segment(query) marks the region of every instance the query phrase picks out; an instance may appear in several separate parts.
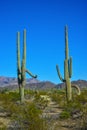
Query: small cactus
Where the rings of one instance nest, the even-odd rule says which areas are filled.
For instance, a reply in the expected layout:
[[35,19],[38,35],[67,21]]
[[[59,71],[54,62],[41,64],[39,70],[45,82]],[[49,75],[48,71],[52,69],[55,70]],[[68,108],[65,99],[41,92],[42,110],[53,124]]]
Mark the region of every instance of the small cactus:
[[69,54],[68,41],[68,28],[69,27],[65,26],[65,54],[64,67],[64,78],[62,78],[62,76],[60,74],[59,68],[57,64],[56,66],[57,72],[59,77],[62,82],[65,82],[66,88],[66,95],[67,101],[71,101],[72,99],[72,88],[70,87],[75,87],[78,91],[78,95],[80,95],[80,90],[78,86],[76,85],[71,85],[71,83],[70,79],[72,75],[72,57],[69,58]]
[[24,30],[23,37],[24,38],[23,41],[23,52],[22,63],[20,63],[20,32],[17,32],[17,72],[18,82],[19,88],[20,100],[22,104],[24,101],[24,87],[26,83],[25,81],[26,79],[25,71],[26,72],[32,77],[35,78],[37,78],[37,75],[33,75],[30,71],[26,69],[26,30]]

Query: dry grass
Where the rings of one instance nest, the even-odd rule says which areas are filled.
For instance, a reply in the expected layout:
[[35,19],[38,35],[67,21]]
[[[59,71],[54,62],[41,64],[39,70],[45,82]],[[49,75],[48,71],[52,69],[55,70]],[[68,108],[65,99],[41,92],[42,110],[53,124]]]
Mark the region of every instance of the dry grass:
[[[45,92],[37,91],[39,92],[31,91],[25,91],[25,98],[26,96],[25,102],[24,104],[20,104],[19,98],[19,94],[16,90],[16,92],[5,92],[0,94],[0,129],[7,129],[9,126],[18,128],[22,128],[30,130],[37,130],[38,127],[38,130],[71,130],[86,130],[87,128],[87,90],[83,90],[80,96],[74,95],[73,96],[73,102],[67,103],[65,99],[65,94],[64,90],[62,91],[54,90],[56,91],[49,92]],[[49,98],[49,102],[48,100]]]

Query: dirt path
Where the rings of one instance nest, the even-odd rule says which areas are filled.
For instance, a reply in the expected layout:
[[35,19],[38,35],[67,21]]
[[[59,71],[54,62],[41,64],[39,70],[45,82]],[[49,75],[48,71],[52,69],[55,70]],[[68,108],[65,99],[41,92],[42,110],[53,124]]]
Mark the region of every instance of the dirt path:
[[47,106],[43,111],[43,116],[44,118],[55,119],[59,118],[59,116],[62,111],[62,109],[59,109],[59,107],[57,103],[51,100],[50,101]]
[[61,113],[63,110],[64,109],[60,108],[58,104],[50,99],[50,100],[47,106],[43,111],[43,118],[47,119],[49,124],[49,130],[75,130],[73,129],[76,124],[76,120],[68,119],[64,120],[60,120],[59,117]]

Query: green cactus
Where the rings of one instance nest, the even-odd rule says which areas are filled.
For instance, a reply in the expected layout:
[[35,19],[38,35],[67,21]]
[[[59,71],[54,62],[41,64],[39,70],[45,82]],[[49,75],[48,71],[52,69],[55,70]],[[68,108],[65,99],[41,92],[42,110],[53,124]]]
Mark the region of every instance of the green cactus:
[[71,101],[72,99],[72,88],[70,87],[75,87],[78,91],[78,95],[80,95],[80,90],[78,86],[76,85],[71,85],[71,83],[70,79],[72,75],[72,57],[69,58],[69,54],[68,41],[68,28],[69,27],[65,26],[65,54],[64,67],[64,80],[60,74],[59,68],[57,64],[56,66],[57,72],[59,77],[62,82],[65,82],[66,88],[66,95],[67,101]]
[[25,79],[26,81],[26,77],[25,72],[27,72],[31,77],[36,78],[37,78],[37,75],[33,75],[30,71],[26,69],[26,30],[24,30],[23,37],[23,52],[22,63],[20,63],[20,32],[17,33],[17,72],[18,82],[19,88],[20,100],[22,104],[24,101],[24,87],[26,83]]

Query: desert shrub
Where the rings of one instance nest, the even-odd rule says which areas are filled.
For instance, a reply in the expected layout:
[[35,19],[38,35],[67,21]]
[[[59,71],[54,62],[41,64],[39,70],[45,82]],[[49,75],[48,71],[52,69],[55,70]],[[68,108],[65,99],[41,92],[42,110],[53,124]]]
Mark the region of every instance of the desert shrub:
[[45,127],[47,127],[44,120],[41,118],[41,114],[42,114],[40,110],[38,109],[37,108],[34,103],[28,103],[30,104],[26,104],[22,106],[19,105],[18,108],[16,105],[15,108],[12,113],[13,113],[12,118],[12,119],[14,122],[17,121],[17,126],[18,126],[23,129],[24,127],[24,129],[33,130],[38,130],[36,129],[40,130],[44,130],[42,129],[46,130],[47,128]]
[[10,92],[6,93],[0,94],[0,101],[4,104],[6,105],[7,103],[7,105],[11,102],[15,102],[19,100],[20,98],[19,93],[15,92]]
[[9,95],[8,96],[10,100],[14,102],[20,100],[20,97],[19,92],[18,92],[12,91],[14,92],[9,92]]
[[34,95],[35,93],[35,91],[34,90],[26,89],[25,90],[25,95],[29,94],[30,95]]
[[[79,130],[87,130],[87,104],[86,104],[83,106],[81,119],[79,121],[78,126]],[[80,125],[80,129],[79,127]]]
[[87,104],[87,90],[82,90],[81,95],[77,96],[76,99],[77,101],[84,105],[86,102]]
[[65,104],[67,105],[64,105],[64,110],[68,111],[72,116],[73,114],[81,111],[83,106],[82,105],[82,104],[76,101],[77,102],[69,102]]
[[60,115],[60,119],[67,119],[71,117],[69,116],[71,116],[69,111],[62,111]]
[[78,97],[76,100],[68,102],[65,100],[64,102],[63,98],[63,96],[61,101],[60,99],[59,106],[61,106],[63,110],[61,114],[60,113],[60,118],[65,119],[70,118],[74,118],[75,114],[76,116],[77,117],[79,118],[81,116],[82,112],[83,105],[78,101]]
[[3,130],[7,130],[6,124],[5,126],[1,121],[0,123],[0,129]]
[[57,90],[53,91],[50,95],[50,96],[52,100],[53,101],[55,101],[58,105],[59,103],[60,108],[61,107],[65,104],[66,101],[65,94],[64,90]]
[[18,100],[19,98],[19,93],[15,92],[11,92],[4,94],[0,94],[0,101],[2,102],[1,106],[2,105],[4,111],[7,112],[8,117],[12,120],[11,121],[10,127],[17,129],[32,130],[47,130],[47,124],[45,120],[43,119],[42,118],[42,112],[41,110],[37,108],[37,106],[35,102],[34,103],[30,102],[26,103],[26,101],[24,104],[20,104],[20,101]]
[[37,100],[40,99],[40,95],[46,95],[48,93],[46,91],[42,91],[34,90],[25,90],[25,99],[29,99],[34,98]]
[[40,93],[38,94],[41,95],[48,95],[48,91],[44,91],[46,90],[42,91],[41,90],[36,92]]
[[5,89],[1,90],[1,94],[3,94],[9,92],[9,89],[7,88],[3,88]]
[[38,92],[35,96],[34,102],[37,106],[39,109],[45,109],[45,106],[46,108],[49,102],[49,98],[48,95],[40,95]]

